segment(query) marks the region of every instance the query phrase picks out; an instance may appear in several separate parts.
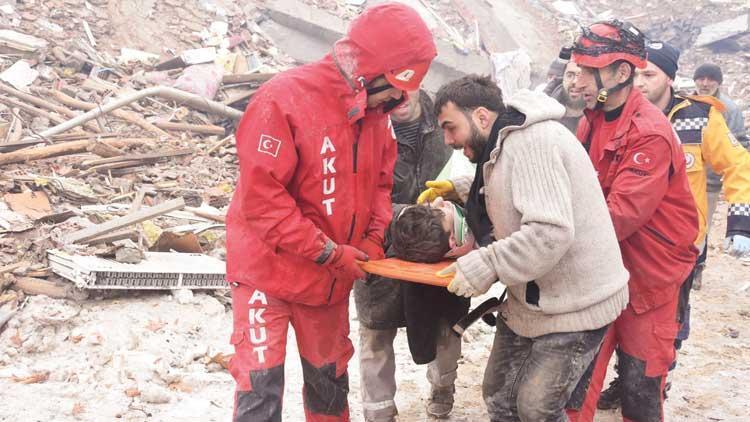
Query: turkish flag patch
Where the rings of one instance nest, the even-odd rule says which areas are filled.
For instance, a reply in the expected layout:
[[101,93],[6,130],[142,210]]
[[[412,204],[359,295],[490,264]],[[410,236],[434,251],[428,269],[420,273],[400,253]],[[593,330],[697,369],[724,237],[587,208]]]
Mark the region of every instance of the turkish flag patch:
[[274,157],[277,157],[281,145],[281,141],[274,138],[270,136],[263,134],[260,138],[258,148],[259,152],[268,154]]

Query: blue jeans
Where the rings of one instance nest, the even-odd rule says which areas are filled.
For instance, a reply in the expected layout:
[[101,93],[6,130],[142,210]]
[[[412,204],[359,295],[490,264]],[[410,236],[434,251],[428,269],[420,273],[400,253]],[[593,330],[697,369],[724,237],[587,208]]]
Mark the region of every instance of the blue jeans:
[[589,331],[550,334],[532,338],[527,338],[516,335],[499,317],[494,342],[485,373],[483,385],[483,396],[492,422],[519,421],[547,421],[552,422],[568,420],[565,411],[566,405],[575,388],[595,356],[609,325]]

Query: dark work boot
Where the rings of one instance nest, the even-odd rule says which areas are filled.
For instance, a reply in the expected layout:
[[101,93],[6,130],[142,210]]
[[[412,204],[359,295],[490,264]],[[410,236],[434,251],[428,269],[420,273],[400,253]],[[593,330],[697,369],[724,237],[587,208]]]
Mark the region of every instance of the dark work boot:
[[597,404],[597,408],[601,410],[607,410],[616,409],[620,407],[621,403],[621,395],[620,382],[619,377],[616,377],[610,384],[608,388],[602,392],[599,399]]
[[436,418],[447,418],[453,409],[455,386],[443,388],[432,388],[431,395],[428,401],[426,410],[429,416]]

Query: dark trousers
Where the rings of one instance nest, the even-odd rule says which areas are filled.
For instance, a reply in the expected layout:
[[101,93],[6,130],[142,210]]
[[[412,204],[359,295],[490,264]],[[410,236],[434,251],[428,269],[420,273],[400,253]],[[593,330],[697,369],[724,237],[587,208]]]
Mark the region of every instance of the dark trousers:
[[592,361],[609,326],[595,330],[578,332],[549,334],[533,338],[522,337],[515,334],[502,320],[498,319],[494,342],[484,377],[483,388],[483,396],[492,422],[519,421],[567,421],[565,406],[573,391]]

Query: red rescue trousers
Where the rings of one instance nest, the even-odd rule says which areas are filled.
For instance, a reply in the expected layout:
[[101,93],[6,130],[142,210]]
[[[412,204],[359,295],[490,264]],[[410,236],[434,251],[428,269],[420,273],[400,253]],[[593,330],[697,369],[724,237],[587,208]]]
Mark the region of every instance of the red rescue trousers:
[[288,325],[293,326],[302,363],[305,418],[307,422],[330,422],[349,421],[347,364],[353,353],[353,347],[349,338],[348,299],[332,305],[315,307],[279,300],[249,286],[232,283],[232,295],[234,323],[231,341],[235,349],[235,354],[230,362],[230,371],[236,382],[233,422],[277,422],[282,420],[282,401],[284,389],[284,366]]
[[677,313],[679,298],[676,294],[674,299],[658,307],[639,314],[629,305],[615,321],[604,338],[601,348],[593,364],[593,370],[583,404],[580,410],[569,409],[567,413],[572,422],[589,422],[593,421],[597,403],[602,390],[609,361],[615,349],[618,349],[618,371],[620,379],[623,421],[654,422],[663,421],[663,390],[669,368],[675,360],[674,342],[679,328]]

